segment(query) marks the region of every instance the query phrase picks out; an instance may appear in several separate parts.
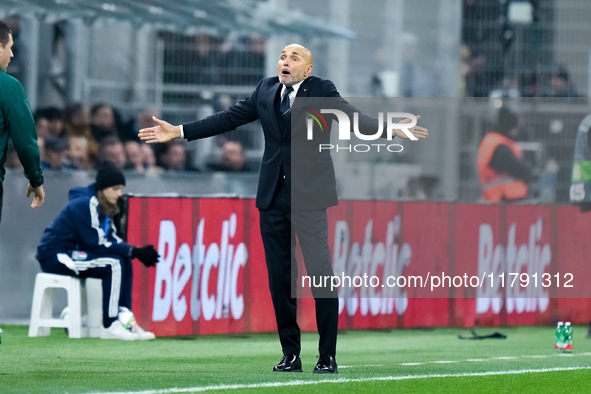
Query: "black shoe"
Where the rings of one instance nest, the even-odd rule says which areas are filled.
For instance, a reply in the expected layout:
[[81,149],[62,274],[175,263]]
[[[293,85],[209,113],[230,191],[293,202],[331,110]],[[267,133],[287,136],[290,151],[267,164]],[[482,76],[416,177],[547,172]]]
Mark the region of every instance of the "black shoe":
[[302,372],[302,366],[300,357],[295,355],[284,355],[279,364],[274,367],[273,370],[275,372]]
[[337,364],[335,359],[333,356],[325,355],[321,355],[312,373],[323,374],[337,374],[338,372]]

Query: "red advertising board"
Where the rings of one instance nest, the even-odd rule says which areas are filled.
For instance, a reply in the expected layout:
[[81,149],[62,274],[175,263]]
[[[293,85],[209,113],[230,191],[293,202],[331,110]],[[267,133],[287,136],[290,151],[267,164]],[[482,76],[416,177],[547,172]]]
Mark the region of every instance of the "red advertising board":
[[[361,286],[340,287],[340,329],[393,328],[400,327],[547,324],[562,318],[577,323],[591,321],[591,289],[584,283],[591,273],[588,261],[591,222],[573,206],[510,206],[415,202],[342,201],[339,206],[328,209],[329,237],[335,276],[343,280],[365,280]],[[128,241],[134,245],[155,244],[162,258],[155,269],[148,269],[134,260],[133,309],[141,325],[161,336],[276,331],[273,309],[268,289],[267,271],[259,229],[259,215],[252,199],[131,197],[129,201],[128,220]],[[298,302],[298,318],[303,331],[315,331],[314,302],[305,288]]]

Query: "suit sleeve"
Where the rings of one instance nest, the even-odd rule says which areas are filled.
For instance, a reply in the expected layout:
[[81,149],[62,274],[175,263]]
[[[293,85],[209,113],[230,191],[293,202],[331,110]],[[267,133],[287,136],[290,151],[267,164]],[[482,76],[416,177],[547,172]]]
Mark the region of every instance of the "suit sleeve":
[[37,134],[35,124],[28,101],[26,98],[24,90],[20,82],[16,81],[12,89],[14,96],[11,100],[7,100],[5,104],[7,122],[12,141],[20,161],[23,166],[25,176],[33,187],[37,187],[43,184],[44,180],[40,162],[39,148],[37,142]]
[[[338,92],[334,84],[328,80],[324,80],[323,92],[323,96],[330,100],[329,106],[342,111],[346,113],[351,121],[352,122],[354,118],[354,113],[357,112],[359,117],[359,130],[362,134],[373,135],[376,133],[379,127],[379,120],[360,111],[344,99]],[[387,138],[387,123],[383,121],[383,132],[380,138]],[[353,132],[353,128],[351,128],[351,132]]]
[[259,89],[261,85],[261,81],[252,93],[244,99],[224,111],[221,111],[203,119],[183,124],[183,128],[185,137],[188,141],[209,137],[233,130],[240,126],[254,121],[258,119],[258,113],[256,104]]
[[[81,199],[72,204],[71,210],[75,219],[75,230],[84,244],[86,251],[105,256],[110,255],[120,256],[122,258],[130,257],[131,245],[124,242],[114,242],[109,239],[109,234],[105,234],[99,219],[98,200],[94,197],[90,199]],[[109,232],[113,229],[111,225]]]

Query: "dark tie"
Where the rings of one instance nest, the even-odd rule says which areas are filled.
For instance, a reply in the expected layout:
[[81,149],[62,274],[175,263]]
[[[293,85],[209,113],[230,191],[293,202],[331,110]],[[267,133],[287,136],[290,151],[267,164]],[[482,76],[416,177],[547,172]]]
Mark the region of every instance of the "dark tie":
[[288,111],[290,110],[290,100],[289,96],[290,94],[294,89],[290,86],[291,87],[286,87],[286,88],[283,94],[279,109],[280,109],[280,114],[283,115]]

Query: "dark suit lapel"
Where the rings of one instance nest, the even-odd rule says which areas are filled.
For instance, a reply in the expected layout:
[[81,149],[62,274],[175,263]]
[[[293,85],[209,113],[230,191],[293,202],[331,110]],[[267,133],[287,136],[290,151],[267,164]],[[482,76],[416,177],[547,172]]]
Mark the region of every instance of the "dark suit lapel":
[[269,93],[266,98],[266,107],[273,111],[273,116],[269,117],[273,121],[272,130],[280,130],[280,125],[278,117],[278,99],[282,86],[282,85],[279,81],[272,85],[269,89]]

